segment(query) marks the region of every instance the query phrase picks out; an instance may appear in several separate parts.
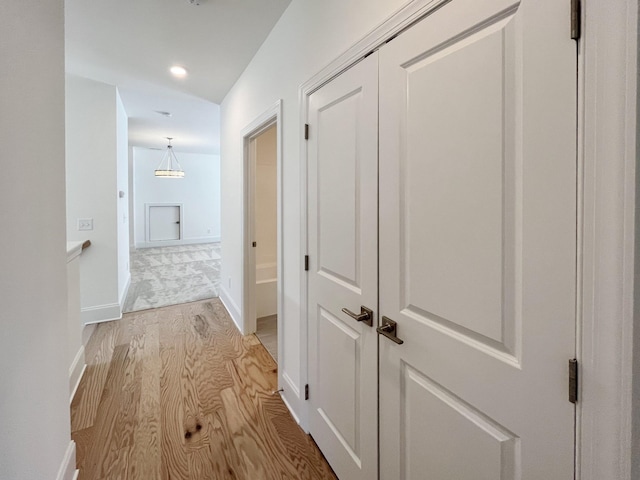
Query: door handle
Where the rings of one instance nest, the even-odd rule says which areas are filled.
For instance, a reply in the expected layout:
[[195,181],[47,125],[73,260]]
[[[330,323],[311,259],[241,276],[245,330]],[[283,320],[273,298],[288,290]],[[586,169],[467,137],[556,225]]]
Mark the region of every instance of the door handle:
[[398,344],[402,344],[405,342],[397,337],[397,322],[396,322],[385,316],[382,316],[382,325],[376,328],[377,333],[386,337]]
[[180,221],[176,221],[175,224],[180,224]]
[[357,314],[353,312],[346,308],[343,308],[342,311],[357,321],[366,323],[369,327],[373,326],[373,311],[364,306],[361,306],[361,313]]

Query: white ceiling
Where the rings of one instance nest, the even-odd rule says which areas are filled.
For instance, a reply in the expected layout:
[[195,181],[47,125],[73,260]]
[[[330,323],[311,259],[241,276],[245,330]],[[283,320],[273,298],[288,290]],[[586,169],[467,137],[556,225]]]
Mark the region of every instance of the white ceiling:
[[[176,92],[155,93],[122,87],[118,88],[129,119],[129,145],[153,148],[165,147],[167,143],[165,137],[174,137],[172,143],[176,151],[194,153],[219,154],[220,148],[219,123],[219,106],[214,103]],[[156,111],[171,112],[171,117],[162,116]]]
[[[161,148],[165,143],[163,137],[173,136],[176,150],[209,153],[219,153],[219,104],[250,61],[291,0],[194,0],[197,6],[186,0],[65,0],[66,58],[66,72],[118,86],[130,121],[130,144]],[[183,79],[174,78],[168,68],[177,64],[186,67],[189,75]],[[169,119],[161,116],[154,111],[167,111],[173,113]]]

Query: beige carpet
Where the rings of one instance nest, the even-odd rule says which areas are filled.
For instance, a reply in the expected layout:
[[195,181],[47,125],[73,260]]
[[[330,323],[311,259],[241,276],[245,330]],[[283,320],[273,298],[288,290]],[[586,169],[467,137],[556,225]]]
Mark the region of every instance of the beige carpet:
[[129,312],[185,303],[217,297],[220,280],[220,243],[201,244],[146,248],[133,251],[130,258],[131,272],[131,283],[124,307],[124,312]]

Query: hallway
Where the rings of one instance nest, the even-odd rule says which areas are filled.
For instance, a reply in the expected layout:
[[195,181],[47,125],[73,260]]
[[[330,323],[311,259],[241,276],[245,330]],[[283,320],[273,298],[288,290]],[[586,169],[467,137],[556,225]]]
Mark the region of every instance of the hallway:
[[86,346],[87,369],[71,406],[72,437],[77,442],[77,463],[81,480],[122,479],[241,479],[253,480],[281,478],[302,479],[336,479],[314,443],[297,425],[279,396],[270,394],[277,388],[277,365],[254,335],[243,337],[236,329],[220,301],[213,299],[204,301],[128,314],[122,320],[100,324]]

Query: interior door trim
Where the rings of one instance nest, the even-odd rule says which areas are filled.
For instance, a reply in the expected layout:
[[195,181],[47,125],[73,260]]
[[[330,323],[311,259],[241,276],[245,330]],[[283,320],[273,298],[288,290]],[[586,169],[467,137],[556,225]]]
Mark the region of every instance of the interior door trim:
[[576,478],[580,480],[596,480],[607,478],[626,480],[640,478],[640,460],[632,455],[640,445],[640,416],[632,414],[640,403],[640,391],[631,387],[640,381],[640,356],[637,312],[640,305],[637,281],[634,287],[634,275],[640,268],[636,244],[639,234],[636,210],[640,191],[637,186],[637,94],[638,2],[634,0],[615,1],[594,0],[582,2],[582,35],[578,50],[578,165],[580,174],[578,204],[580,209],[578,251],[579,258],[578,339],[577,352],[581,367],[581,397],[585,400],[577,402],[577,419]]

